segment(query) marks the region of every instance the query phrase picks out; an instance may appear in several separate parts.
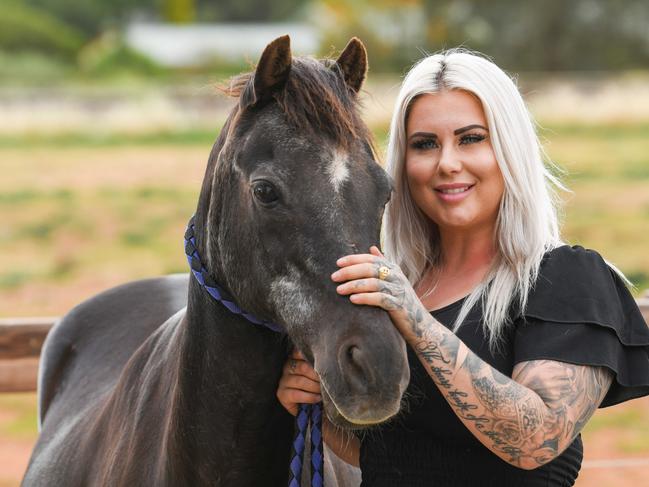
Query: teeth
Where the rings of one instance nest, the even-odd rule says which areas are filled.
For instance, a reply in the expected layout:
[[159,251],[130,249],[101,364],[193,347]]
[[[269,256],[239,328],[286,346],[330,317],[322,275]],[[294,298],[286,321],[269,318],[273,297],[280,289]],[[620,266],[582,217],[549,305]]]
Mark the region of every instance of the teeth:
[[447,189],[439,190],[441,193],[446,194],[456,194],[464,192],[468,190],[469,188],[467,185],[466,187],[451,189]]

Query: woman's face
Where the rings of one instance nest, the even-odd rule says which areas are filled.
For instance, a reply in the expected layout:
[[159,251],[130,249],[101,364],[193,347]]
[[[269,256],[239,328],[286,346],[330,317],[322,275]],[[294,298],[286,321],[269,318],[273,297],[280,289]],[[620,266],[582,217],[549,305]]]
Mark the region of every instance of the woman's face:
[[405,169],[410,192],[415,203],[427,216],[439,226],[441,232],[448,230],[476,230],[484,228],[493,230],[497,218],[500,201],[504,191],[504,181],[491,145],[485,114],[478,99],[468,92],[459,90],[448,90],[437,93],[420,95],[412,104],[406,125],[407,144]]

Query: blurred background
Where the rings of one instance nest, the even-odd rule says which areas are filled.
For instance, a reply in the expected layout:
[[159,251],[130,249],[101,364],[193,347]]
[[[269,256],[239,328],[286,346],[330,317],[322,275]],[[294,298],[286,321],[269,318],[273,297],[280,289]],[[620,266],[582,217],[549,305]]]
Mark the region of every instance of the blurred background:
[[[563,169],[562,177],[572,192],[564,192],[564,236],[568,242],[596,249],[623,270],[636,286],[633,292],[639,298],[649,286],[649,5],[645,0],[445,1],[218,0],[0,0],[0,318],[60,316],[81,300],[103,289],[136,278],[187,270],[181,240],[186,222],[193,212],[209,151],[232,104],[214,87],[232,75],[249,70],[267,43],[280,35],[290,33],[295,54],[335,57],[353,35],[361,38],[369,51],[370,71],[363,95],[365,117],[381,148],[385,147],[389,118],[401,78],[413,62],[427,53],[460,45],[483,52],[516,78],[536,120],[547,156]],[[585,463],[577,486],[644,486],[649,472],[649,401],[642,399],[598,412],[585,431]],[[17,486],[36,437],[35,393],[0,393],[0,487]]]

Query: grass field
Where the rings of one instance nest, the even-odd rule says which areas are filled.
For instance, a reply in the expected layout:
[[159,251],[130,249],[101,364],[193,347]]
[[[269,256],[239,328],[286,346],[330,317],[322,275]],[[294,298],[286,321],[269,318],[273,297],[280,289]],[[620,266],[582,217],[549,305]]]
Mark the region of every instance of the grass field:
[[[86,134],[10,137],[0,135],[0,222],[0,316],[41,316],[62,314],[78,302],[99,291],[131,279],[187,270],[181,242],[187,219],[193,213],[206,162],[216,131],[179,132],[93,137]],[[649,125],[549,125],[540,130],[547,153],[566,173],[561,177],[572,191],[561,195],[566,205],[563,218],[566,241],[596,249],[622,269],[637,286],[636,294],[649,286]],[[649,400],[645,399],[598,412],[585,431],[586,459],[633,457],[649,458]],[[0,487],[16,486],[36,436],[35,394],[0,394]],[[584,468],[578,486],[612,486],[639,485],[649,472],[649,466],[609,470]],[[384,143],[385,127],[375,129],[380,145]]]
[[[193,212],[205,165],[215,133],[199,132],[121,136],[116,135],[100,140],[78,135],[0,139],[0,155],[3,176],[0,181],[0,311],[3,316],[59,315],[90,294],[125,280],[164,273],[185,271],[185,263],[180,241],[187,219]],[[649,285],[649,125],[625,126],[545,126],[541,132],[548,155],[566,171],[562,178],[573,193],[563,193],[565,238],[569,242],[596,249],[621,268],[636,285],[638,293]],[[384,139],[385,129],[376,130],[380,144]]]

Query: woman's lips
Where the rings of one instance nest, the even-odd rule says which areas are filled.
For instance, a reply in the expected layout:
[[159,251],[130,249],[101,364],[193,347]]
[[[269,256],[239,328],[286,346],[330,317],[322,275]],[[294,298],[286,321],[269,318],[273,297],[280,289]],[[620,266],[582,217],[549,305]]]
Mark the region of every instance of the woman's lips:
[[457,202],[462,200],[468,196],[472,191],[474,184],[449,184],[447,185],[441,185],[434,188],[434,190],[439,199],[445,202]]

